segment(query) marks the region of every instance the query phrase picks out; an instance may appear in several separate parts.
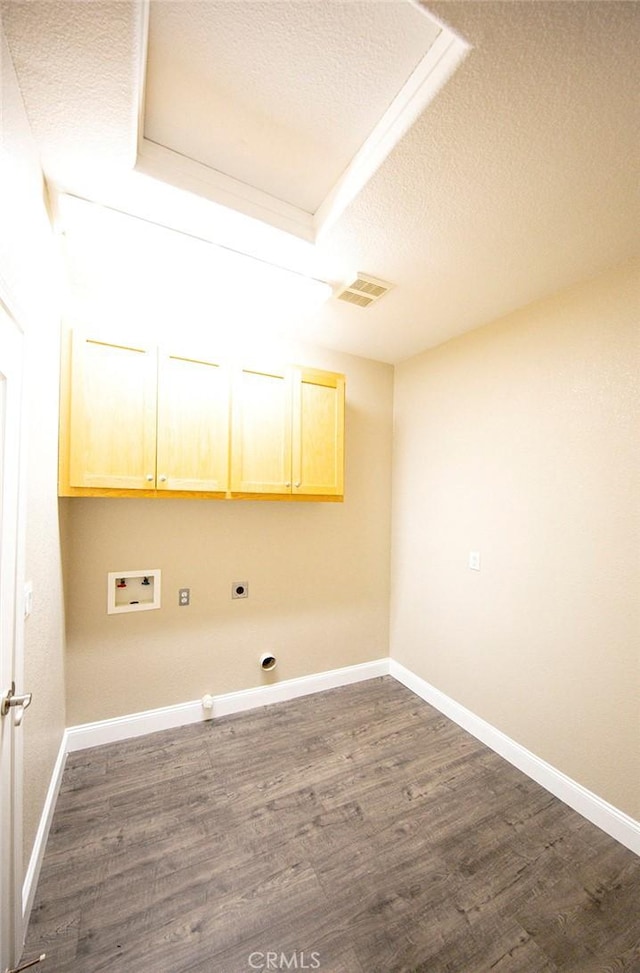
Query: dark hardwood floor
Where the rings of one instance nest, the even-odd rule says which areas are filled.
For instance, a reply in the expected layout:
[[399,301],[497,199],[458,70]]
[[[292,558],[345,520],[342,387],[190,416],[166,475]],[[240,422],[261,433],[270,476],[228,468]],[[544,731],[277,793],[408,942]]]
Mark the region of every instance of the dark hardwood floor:
[[225,718],[70,754],[49,838],[23,960],[48,952],[42,973],[251,973],[255,970],[317,969],[322,973],[561,973],[640,972],[640,860],[392,679],[386,677]]

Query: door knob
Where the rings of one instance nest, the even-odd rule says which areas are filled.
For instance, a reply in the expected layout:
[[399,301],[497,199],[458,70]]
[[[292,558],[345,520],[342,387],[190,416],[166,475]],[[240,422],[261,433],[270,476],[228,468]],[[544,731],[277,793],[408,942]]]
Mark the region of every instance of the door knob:
[[12,682],[11,687],[2,698],[0,705],[0,715],[5,716],[9,713],[10,709],[15,709],[14,722],[15,727],[21,725],[26,708],[32,703],[32,694],[28,693],[19,695],[15,695],[15,682]]

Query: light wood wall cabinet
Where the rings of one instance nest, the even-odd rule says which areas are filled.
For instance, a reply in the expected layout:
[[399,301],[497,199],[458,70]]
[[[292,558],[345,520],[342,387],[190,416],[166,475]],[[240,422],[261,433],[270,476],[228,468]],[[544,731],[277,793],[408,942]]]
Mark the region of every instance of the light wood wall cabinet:
[[194,493],[224,497],[228,488],[229,438],[229,384],[226,371],[219,362],[173,354],[157,348],[103,341],[76,332],[72,333],[70,353],[63,362],[61,412],[59,493],[68,496],[153,496],[165,494],[188,496]]
[[63,496],[183,496],[300,500],[343,500],[345,376],[295,365],[268,370],[239,368],[230,384],[227,370],[220,362],[140,345],[107,341],[74,332],[63,360],[61,408],[59,493]]
[[225,494],[228,486],[229,447],[229,383],[226,369],[220,363],[166,353],[161,350],[159,354],[158,386],[157,467],[157,489],[165,491],[189,491]]
[[313,369],[295,367],[293,371],[292,464],[292,491],[298,495],[318,495],[342,497],[344,492],[344,418],[345,376]]
[[232,446],[231,491],[234,496],[255,497],[274,495],[288,499],[342,499],[344,492],[344,376],[314,369],[292,366],[282,370],[263,371],[255,369],[242,369],[235,377],[232,400]]
[[291,493],[291,421],[292,409],[290,369],[263,371],[247,368],[241,370],[234,375],[232,405],[232,440],[231,491],[240,494],[266,494],[285,495]]

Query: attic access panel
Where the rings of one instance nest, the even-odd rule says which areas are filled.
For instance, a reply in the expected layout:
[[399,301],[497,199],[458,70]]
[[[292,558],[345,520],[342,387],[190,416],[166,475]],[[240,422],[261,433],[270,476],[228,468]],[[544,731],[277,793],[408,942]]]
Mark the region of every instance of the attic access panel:
[[137,169],[310,240],[339,217],[466,54],[467,45],[410,0],[382,2],[375,0],[305,0],[206,0],[152,0],[146,7],[147,56],[140,110]]

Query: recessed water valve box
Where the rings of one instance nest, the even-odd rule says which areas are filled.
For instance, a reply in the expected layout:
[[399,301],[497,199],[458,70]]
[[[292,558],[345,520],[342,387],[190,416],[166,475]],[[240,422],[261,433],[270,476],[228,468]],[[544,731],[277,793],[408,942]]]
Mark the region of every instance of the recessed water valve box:
[[161,570],[157,569],[108,572],[108,588],[107,613],[112,614],[157,609],[161,608]]

